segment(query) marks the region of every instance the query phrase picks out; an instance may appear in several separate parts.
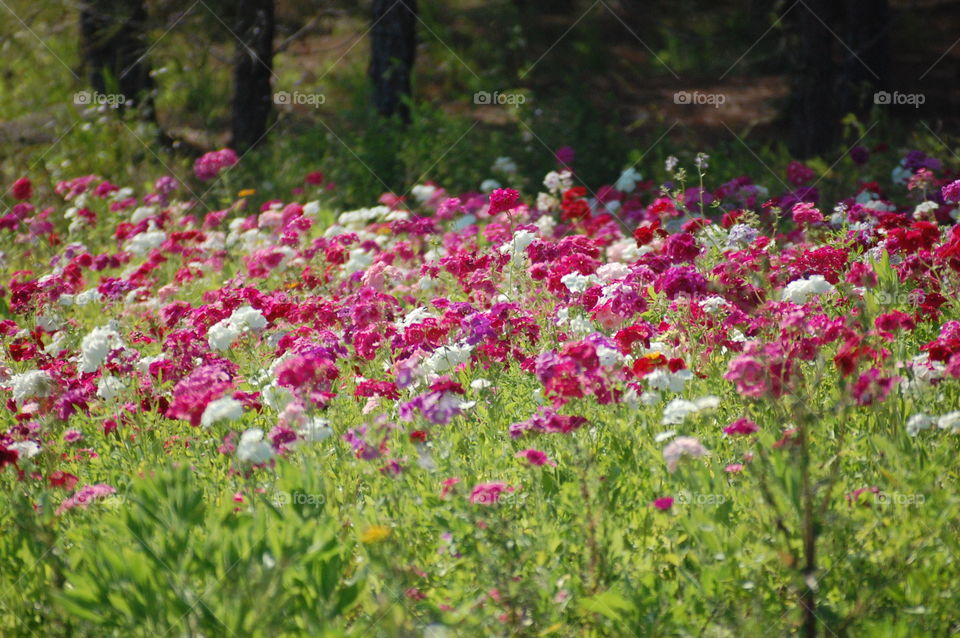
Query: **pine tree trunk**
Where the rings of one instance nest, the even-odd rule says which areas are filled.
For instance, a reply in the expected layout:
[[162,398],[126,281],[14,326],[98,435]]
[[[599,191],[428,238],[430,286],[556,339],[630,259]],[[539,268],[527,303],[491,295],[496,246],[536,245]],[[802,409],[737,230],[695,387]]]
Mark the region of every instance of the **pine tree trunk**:
[[833,0],[807,0],[795,6],[790,17],[799,39],[794,48],[793,93],[789,111],[790,121],[790,151],[795,157],[806,158],[822,154],[832,149],[836,143],[839,131],[839,122],[836,74],[833,57],[835,37],[829,30],[837,30],[836,22],[833,18]]
[[841,108],[843,113],[852,112],[862,117],[873,106],[875,93],[888,88],[890,60],[889,43],[889,32],[890,28],[888,0],[846,0],[844,5],[846,29],[843,38],[851,50],[843,49],[844,59],[841,69]]
[[405,124],[410,120],[409,110],[403,99],[410,95],[412,70],[415,58],[416,36],[416,0],[374,0],[371,35],[371,59],[369,71],[373,86],[375,107],[380,114],[386,117],[398,115]]
[[236,43],[232,113],[232,145],[235,150],[243,152],[255,146],[265,138],[267,131],[267,124],[272,108],[272,89],[271,85],[273,52],[274,18],[274,0],[237,0],[234,34],[241,40]]
[[154,86],[146,56],[148,49],[146,34],[147,22],[147,12],[144,0],[85,0],[81,5],[80,22],[81,44],[81,54],[88,83],[100,94],[121,94],[124,99],[121,108],[136,104],[142,117],[155,120],[153,92]]

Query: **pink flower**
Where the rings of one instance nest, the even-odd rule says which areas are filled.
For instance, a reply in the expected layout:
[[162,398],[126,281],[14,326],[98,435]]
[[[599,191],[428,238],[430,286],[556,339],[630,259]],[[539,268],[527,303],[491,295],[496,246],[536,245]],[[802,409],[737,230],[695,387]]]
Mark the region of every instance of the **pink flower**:
[[798,224],[814,224],[824,222],[824,217],[820,211],[811,203],[807,202],[801,202],[794,205],[792,212],[794,222]]
[[943,187],[941,192],[945,201],[955,203],[960,202],[960,180],[956,180],[948,185]]
[[547,455],[542,451],[534,449],[527,449],[516,453],[515,458],[525,458],[531,465],[540,466],[547,464],[554,466],[556,465],[554,462],[550,461]]
[[490,205],[488,213],[492,216],[502,212],[507,211],[519,205],[520,199],[518,191],[507,188],[493,190],[490,195]]
[[76,442],[83,438],[82,432],[74,429],[70,429],[64,433],[64,441],[68,443]]
[[456,484],[460,483],[461,479],[457,477],[451,477],[443,480],[440,497],[445,499]]
[[197,159],[194,165],[194,170],[196,177],[202,181],[208,181],[217,177],[224,169],[234,165],[240,160],[233,149],[225,148],[218,151],[209,152]]
[[745,418],[740,418],[724,428],[724,433],[728,435],[748,435],[760,430],[759,426],[754,422]]
[[862,374],[854,385],[853,392],[854,397],[858,405],[864,406],[885,400],[891,391],[895,384],[899,381],[899,377],[881,377],[879,369],[872,368],[867,372]]
[[116,493],[116,489],[107,484],[94,484],[83,487],[74,494],[63,501],[55,513],[59,515],[66,511],[79,506],[85,508],[94,500],[102,498]]
[[670,509],[674,503],[674,499],[671,497],[662,497],[653,501],[653,506],[659,510],[666,511]]
[[502,482],[493,482],[475,485],[470,495],[469,500],[470,504],[489,506],[497,503],[504,492],[514,492],[513,488]]
[[724,467],[724,471],[728,473],[739,473],[744,469],[744,465],[739,463],[730,464]]

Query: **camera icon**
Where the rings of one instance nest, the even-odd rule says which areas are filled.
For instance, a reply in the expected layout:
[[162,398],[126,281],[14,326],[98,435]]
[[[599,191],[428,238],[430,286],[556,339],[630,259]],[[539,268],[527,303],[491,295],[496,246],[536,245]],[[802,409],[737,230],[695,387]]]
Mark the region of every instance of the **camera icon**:
[[280,105],[286,105],[291,104],[291,94],[286,91],[279,91],[274,94],[273,98],[275,104]]
[[75,93],[73,99],[74,105],[88,105],[92,103],[92,95],[89,91],[83,90]]
[[480,105],[487,105],[492,104],[492,97],[490,93],[486,91],[479,91],[474,94],[474,103]]
[[690,93],[686,91],[681,91],[674,93],[674,103],[684,105],[692,103],[692,97]]
[[879,91],[874,94],[874,103],[877,105],[889,105],[892,101],[892,97],[890,92],[884,91]]

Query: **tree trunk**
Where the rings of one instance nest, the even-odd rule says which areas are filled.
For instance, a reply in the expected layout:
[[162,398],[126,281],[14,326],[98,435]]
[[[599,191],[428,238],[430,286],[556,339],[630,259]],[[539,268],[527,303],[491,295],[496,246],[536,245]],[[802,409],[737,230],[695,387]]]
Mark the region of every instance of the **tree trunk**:
[[847,0],[844,4],[846,26],[844,40],[851,50],[843,49],[844,59],[841,68],[841,105],[842,113],[852,112],[860,116],[869,111],[874,102],[874,93],[888,88],[890,60],[889,43],[889,0]]
[[243,152],[255,146],[263,140],[267,132],[267,124],[272,108],[272,89],[271,85],[273,52],[274,18],[274,0],[238,0],[236,8],[235,33],[239,40],[236,45],[232,110],[232,145],[235,150]]
[[89,84],[100,94],[121,94],[123,98],[120,108],[136,105],[142,117],[155,120],[153,92],[154,86],[146,56],[148,49],[146,34],[147,12],[144,0],[85,0],[81,5],[80,23],[81,43],[81,55]]
[[380,114],[386,117],[397,115],[407,124],[410,119],[409,108],[402,100],[411,93],[411,77],[415,58],[416,36],[416,0],[374,0],[371,33],[371,59],[369,71],[373,86],[375,107]]
[[790,119],[790,151],[795,157],[806,158],[826,153],[836,144],[839,131],[839,122],[836,91],[837,87],[833,56],[835,37],[829,30],[837,31],[832,9],[832,0],[808,0],[795,6],[791,20],[799,41],[792,48],[794,52],[793,77],[793,92],[789,111]]

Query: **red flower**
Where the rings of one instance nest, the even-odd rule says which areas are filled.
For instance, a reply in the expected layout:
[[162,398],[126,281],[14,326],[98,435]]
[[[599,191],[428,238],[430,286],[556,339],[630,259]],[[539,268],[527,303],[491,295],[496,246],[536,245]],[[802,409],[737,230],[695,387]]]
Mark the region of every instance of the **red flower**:
[[11,188],[11,192],[14,198],[18,200],[25,200],[30,198],[32,194],[32,185],[28,177],[22,177],[14,182]]
[[54,471],[48,478],[51,487],[62,487],[67,490],[72,490],[78,481],[78,477],[69,473],[61,471]]

